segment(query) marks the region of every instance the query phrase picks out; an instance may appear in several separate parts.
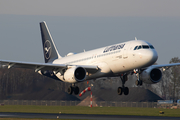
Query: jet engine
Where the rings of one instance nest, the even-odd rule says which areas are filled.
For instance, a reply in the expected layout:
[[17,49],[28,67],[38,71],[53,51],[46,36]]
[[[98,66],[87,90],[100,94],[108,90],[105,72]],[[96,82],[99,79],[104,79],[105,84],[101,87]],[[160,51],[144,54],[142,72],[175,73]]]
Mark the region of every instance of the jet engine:
[[152,84],[160,82],[160,81],[162,77],[162,73],[160,69],[156,68],[153,68],[151,67],[143,71],[140,75],[140,80],[141,80],[145,83]]
[[72,67],[68,69],[67,69],[64,74],[64,79],[66,82],[73,83],[80,82],[86,79],[86,70],[82,67]]

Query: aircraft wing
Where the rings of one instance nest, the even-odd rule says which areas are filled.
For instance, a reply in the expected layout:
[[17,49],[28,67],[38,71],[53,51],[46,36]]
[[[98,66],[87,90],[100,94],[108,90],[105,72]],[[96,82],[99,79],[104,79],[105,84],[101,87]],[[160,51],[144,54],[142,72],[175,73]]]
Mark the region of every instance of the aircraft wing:
[[3,67],[7,67],[8,69],[11,68],[23,68],[34,69],[36,73],[37,72],[40,70],[42,70],[47,71],[45,70],[52,71],[60,71],[62,69],[68,68],[74,66],[80,66],[84,68],[85,70],[86,68],[86,71],[91,73],[94,72],[98,71],[98,67],[97,66],[87,65],[74,65],[58,64],[44,63],[40,63],[26,62],[14,61],[0,60],[1,66]]
[[175,66],[179,66],[180,64],[180,63],[174,63],[170,64],[166,64],[158,65],[153,65],[150,67],[157,68],[163,68],[165,70],[169,68],[170,67]]

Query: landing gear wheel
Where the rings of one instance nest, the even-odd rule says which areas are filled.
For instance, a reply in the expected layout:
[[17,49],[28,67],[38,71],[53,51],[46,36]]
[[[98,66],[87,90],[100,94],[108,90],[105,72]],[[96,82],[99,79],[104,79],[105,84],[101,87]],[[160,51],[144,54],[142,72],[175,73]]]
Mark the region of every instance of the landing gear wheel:
[[129,89],[130,88],[126,87],[124,89],[124,95],[128,95],[129,93]]
[[134,73],[136,74],[137,79],[135,83],[137,86],[142,86],[143,82],[140,78],[141,70],[139,69],[134,69]]
[[138,86],[138,85],[142,86],[143,83],[142,80],[138,80],[140,81],[136,80],[135,84]]
[[139,84],[139,81],[137,79],[135,83],[138,87]]
[[75,95],[79,94],[79,87],[75,86],[77,87],[74,87],[74,93]]
[[68,89],[68,93],[70,96],[73,92],[73,87],[71,85]]
[[117,89],[118,95],[122,95],[123,91],[122,87],[118,87],[118,91]]
[[118,91],[117,89],[118,95],[122,95],[123,92],[125,94],[123,95],[128,95],[129,93],[129,88],[124,86],[126,81],[128,80],[127,74],[123,74],[120,76],[122,83],[122,87],[118,87]]
[[141,86],[142,86],[143,83],[141,79],[139,82],[140,87]]

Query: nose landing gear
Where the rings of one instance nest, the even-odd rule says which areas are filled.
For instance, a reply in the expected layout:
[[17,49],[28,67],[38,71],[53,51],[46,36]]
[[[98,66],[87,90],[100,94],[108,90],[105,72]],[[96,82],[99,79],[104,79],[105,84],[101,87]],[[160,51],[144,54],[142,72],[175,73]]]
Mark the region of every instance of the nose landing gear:
[[144,81],[140,80],[140,70],[138,69],[134,69],[134,73],[136,74],[137,79],[135,83],[137,86],[142,86],[143,82]]

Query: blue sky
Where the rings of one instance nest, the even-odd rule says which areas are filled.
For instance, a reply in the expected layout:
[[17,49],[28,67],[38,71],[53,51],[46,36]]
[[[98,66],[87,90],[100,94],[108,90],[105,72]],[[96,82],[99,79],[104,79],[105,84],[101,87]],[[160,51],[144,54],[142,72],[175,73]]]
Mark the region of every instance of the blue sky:
[[169,62],[172,57],[180,57],[180,33],[180,15],[179,13],[180,9],[178,5],[180,5],[180,1],[178,0],[128,0],[93,0],[89,1],[83,0],[50,0],[33,0],[29,1],[21,0],[0,0],[0,38],[1,42],[0,47],[0,59],[35,62],[44,62],[40,33],[39,22],[46,21],[60,54],[63,56],[70,52],[83,52],[84,49],[89,50],[134,39],[135,36],[139,39],[147,41],[154,45],[159,55],[158,64],[165,64]]

